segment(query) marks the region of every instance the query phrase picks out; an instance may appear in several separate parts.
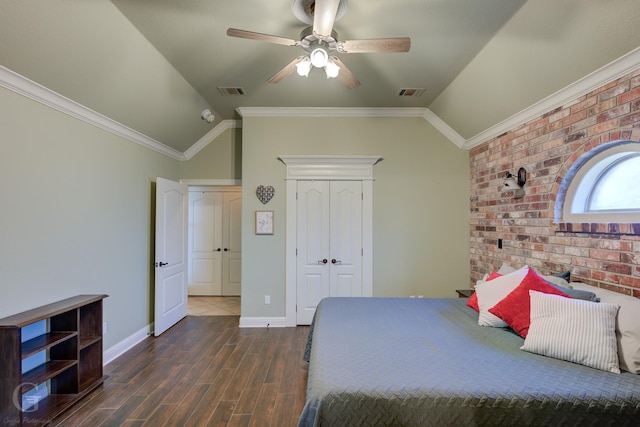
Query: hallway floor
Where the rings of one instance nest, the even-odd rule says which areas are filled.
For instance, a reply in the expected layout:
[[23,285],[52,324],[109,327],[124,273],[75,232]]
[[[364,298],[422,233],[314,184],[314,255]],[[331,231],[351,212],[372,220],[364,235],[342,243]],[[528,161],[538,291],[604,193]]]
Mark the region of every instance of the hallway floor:
[[240,315],[240,296],[188,296],[188,315],[195,316],[217,316]]

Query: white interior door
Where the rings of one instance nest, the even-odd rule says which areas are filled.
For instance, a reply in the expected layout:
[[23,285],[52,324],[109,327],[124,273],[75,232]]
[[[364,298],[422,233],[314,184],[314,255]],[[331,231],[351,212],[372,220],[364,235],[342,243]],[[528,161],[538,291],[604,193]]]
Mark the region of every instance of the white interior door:
[[187,243],[188,239],[187,222],[188,192],[187,185],[157,177],[156,186],[156,227],[155,268],[155,304],[154,335],[158,336],[187,315]]
[[329,265],[330,236],[329,231],[330,222],[329,201],[329,181],[298,181],[298,190],[297,213],[298,217],[297,230],[297,324],[310,324],[318,304],[322,298],[329,296],[330,292]]
[[330,272],[330,296],[353,297],[362,297],[362,181],[332,181],[330,188]]
[[362,296],[362,181],[298,181],[297,267],[298,271],[297,288],[297,324],[310,324],[318,304],[324,298],[330,296]]
[[209,191],[189,191],[189,243],[188,258],[189,262],[188,277],[188,295],[202,295],[213,296],[222,294],[223,242],[223,198],[221,192]]
[[241,293],[241,217],[242,196],[241,192],[223,192],[223,212],[222,233],[223,239],[222,266],[222,296],[239,296]]

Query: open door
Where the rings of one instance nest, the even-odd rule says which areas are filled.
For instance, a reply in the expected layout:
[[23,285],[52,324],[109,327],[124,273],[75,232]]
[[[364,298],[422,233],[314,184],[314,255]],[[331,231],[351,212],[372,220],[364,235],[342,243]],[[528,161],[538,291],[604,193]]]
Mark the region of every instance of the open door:
[[158,336],[182,319],[187,316],[187,253],[188,233],[187,222],[188,190],[187,185],[157,177],[156,186],[156,235],[155,258],[155,304],[154,335]]

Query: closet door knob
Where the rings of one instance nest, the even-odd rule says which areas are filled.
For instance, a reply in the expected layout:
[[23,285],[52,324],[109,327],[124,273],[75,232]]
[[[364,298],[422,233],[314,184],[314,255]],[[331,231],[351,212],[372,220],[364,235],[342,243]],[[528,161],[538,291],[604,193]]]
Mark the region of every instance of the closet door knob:
[[228,251],[228,248],[224,248],[224,251]]
[[332,264],[341,264],[342,261],[340,260],[333,259],[331,260]]
[[216,251],[219,251],[217,252],[221,251],[221,248],[217,248]]
[[325,257],[325,259],[320,260],[316,263],[321,264],[327,264],[328,262],[328,261]]

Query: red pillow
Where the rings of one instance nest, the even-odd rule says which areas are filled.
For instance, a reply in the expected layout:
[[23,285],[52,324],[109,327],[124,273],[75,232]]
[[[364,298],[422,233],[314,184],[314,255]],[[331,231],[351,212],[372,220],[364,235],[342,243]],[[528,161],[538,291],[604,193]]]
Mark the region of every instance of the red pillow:
[[[475,291],[469,298],[466,305],[472,308],[479,313],[479,309],[477,297],[475,293]],[[493,270],[485,281],[489,281],[502,276],[502,275],[494,271]]]
[[529,269],[529,271],[518,287],[517,287],[503,299],[488,311],[506,322],[517,334],[524,338],[527,336],[530,324],[530,299],[529,290],[571,298],[570,296],[562,292],[549,284],[532,269]]

